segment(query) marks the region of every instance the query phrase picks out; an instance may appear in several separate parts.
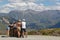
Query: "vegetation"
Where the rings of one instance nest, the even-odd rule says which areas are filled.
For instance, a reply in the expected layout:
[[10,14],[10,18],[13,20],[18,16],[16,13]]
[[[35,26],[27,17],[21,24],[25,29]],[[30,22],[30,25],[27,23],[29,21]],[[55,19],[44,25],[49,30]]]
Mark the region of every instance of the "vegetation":
[[60,36],[60,28],[56,28],[52,29],[47,29],[35,31],[31,31],[27,33],[30,35],[49,35],[56,36]]

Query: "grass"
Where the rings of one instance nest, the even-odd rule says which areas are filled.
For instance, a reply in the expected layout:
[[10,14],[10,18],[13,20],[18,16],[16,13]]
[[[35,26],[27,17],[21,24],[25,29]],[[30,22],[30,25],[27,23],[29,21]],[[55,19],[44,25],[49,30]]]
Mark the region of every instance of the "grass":
[[47,29],[35,31],[31,31],[27,33],[30,35],[48,35],[52,36],[50,35],[55,36],[60,36],[60,28],[56,28],[52,29]]

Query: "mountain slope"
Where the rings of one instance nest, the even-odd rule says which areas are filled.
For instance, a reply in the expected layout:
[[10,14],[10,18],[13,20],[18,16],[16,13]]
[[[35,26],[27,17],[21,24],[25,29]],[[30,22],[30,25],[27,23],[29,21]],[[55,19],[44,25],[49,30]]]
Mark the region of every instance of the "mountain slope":
[[54,25],[51,27],[49,28],[60,28],[60,22],[58,22],[58,23]]
[[[36,11],[29,9],[24,11],[18,10],[14,10],[8,13],[5,17],[11,22],[16,21],[16,20],[25,18],[27,23],[27,27],[33,29],[41,29],[50,28],[52,26],[53,28],[53,25],[58,24],[56,23],[60,22],[60,10],[48,10],[40,12],[41,11]],[[55,27],[54,26],[54,28],[55,28]]]
[[[37,29],[44,28],[49,28],[49,27],[54,25],[60,21],[60,11],[58,10],[49,10],[41,12],[40,11],[28,10],[30,9],[23,11],[15,10],[11,11],[8,15],[16,19],[19,19],[17,18],[21,19],[25,18],[28,26],[32,28],[33,30],[33,28]],[[31,25],[32,24],[34,25]]]

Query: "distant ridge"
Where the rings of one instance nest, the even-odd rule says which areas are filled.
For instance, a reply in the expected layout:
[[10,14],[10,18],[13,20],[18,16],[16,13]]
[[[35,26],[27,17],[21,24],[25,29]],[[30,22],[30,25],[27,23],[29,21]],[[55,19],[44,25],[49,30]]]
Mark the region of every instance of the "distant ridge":
[[60,22],[56,24],[49,28],[60,28]]
[[[27,28],[36,29],[40,29],[53,28],[60,28],[60,27],[55,26],[57,27],[55,27],[53,26],[60,22],[60,10],[47,10],[40,12],[41,11],[36,11],[29,9],[24,11],[22,10],[16,10],[10,11],[10,12],[6,14],[7,13],[1,13],[0,16],[1,14],[0,18],[2,15],[6,18],[11,22],[18,20],[18,18],[22,20],[24,17],[26,19],[27,24]],[[23,15],[24,13],[24,16]],[[33,24],[33,25],[32,26],[32,24]],[[60,24],[59,23],[59,25],[60,25]]]

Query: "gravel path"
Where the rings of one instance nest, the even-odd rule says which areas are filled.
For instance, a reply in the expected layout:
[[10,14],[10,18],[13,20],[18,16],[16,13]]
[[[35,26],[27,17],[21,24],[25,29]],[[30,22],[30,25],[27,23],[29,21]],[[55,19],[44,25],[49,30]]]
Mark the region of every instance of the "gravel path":
[[2,37],[2,35],[0,35],[0,40],[60,40],[60,37],[52,36],[47,36],[35,35],[28,35],[28,37],[26,38],[22,38],[10,37]]

